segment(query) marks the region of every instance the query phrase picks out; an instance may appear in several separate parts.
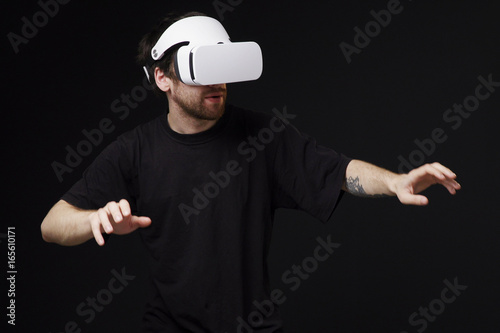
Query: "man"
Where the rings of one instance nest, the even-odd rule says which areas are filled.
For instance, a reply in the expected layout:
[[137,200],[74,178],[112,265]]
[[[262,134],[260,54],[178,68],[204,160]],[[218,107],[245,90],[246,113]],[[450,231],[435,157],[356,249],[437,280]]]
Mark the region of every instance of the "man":
[[434,184],[442,184],[453,195],[460,187],[453,172],[438,163],[424,165],[406,174],[396,174],[365,162],[348,158],[330,149],[317,145],[314,139],[298,131],[288,122],[286,112],[279,118],[226,105],[227,84],[189,85],[180,80],[181,57],[178,53],[184,42],[171,48],[162,56],[153,50],[160,40],[172,40],[173,25],[201,22],[199,13],[189,13],[179,17],[168,17],[140,41],[138,58],[143,64],[155,90],[168,98],[168,113],[121,136],[104,150],[84,173],[82,180],[76,183],[48,213],[41,226],[43,240],[64,245],[78,245],[92,238],[102,247],[110,234],[124,235],[139,229],[149,256],[153,296],[148,302],[143,322],[143,332],[281,332],[282,325],[278,309],[266,315],[262,322],[250,324],[244,320],[254,309],[254,303],[270,299],[266,261],[275,209],[280,207],[301,209],[324,222],[328,220],[344,192],[366,197],[395,196],[404,204],[427,205],[428,199],[419,193]]

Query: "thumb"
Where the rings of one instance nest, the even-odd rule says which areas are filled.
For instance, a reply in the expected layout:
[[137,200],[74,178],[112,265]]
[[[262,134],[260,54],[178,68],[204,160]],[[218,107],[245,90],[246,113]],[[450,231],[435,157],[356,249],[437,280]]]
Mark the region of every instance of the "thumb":
[[423,206],[428,204],[428,198],[422,195],[417,195],[405,192],[397,196],[399,197],[400,202],[406,205],[412,205]]
[[132,216],[131,222],[134,226],[142,228],[147,227],[151,224],[152,220],[148,217],[142,216]]

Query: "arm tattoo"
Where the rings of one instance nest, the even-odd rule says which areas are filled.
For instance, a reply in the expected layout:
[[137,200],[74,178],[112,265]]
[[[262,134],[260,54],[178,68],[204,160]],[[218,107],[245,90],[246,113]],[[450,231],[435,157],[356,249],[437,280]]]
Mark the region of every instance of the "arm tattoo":
[[349,193],[356,196],[362,197],[377,198],[386,197],[389,195],[383,194],[367,194],[362,185],[360,184],[359,177],[353,178],[354,177],[349,177],[346,181],[345,187]]

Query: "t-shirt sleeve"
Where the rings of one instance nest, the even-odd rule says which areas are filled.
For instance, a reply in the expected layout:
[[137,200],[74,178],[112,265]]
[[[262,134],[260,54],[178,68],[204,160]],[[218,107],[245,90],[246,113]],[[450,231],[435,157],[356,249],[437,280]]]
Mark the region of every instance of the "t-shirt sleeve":
[[328,221],[343,194],[342,187],[347,166],[351,159],[329,148],[317,144],[315,139],[299,131],[288,123],[278,137],[274,163],[275,208],[291,208],[303,210],[323,222]]
[[121,136],[102,151],[89,167],[83,172],[83,177],[72,186],[61,198],[71,204],[82,209],[97,209],[102,207],[111,201],[118,201],[125,198],[130,203],[132,212],[136,212],[136,193],[134,184],[136,180],[133,164],[133,151],[132,142],[125,137]]

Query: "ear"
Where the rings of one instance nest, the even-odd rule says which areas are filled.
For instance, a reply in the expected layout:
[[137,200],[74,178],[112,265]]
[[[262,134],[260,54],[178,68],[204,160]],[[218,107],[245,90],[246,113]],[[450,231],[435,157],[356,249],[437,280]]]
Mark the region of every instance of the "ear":
[[168,77],[165,74],[159,67],[156,67],[154,71],[154,76],[156,84],[161,91],[167,92],[171,89],[172,85],[172,80]]

